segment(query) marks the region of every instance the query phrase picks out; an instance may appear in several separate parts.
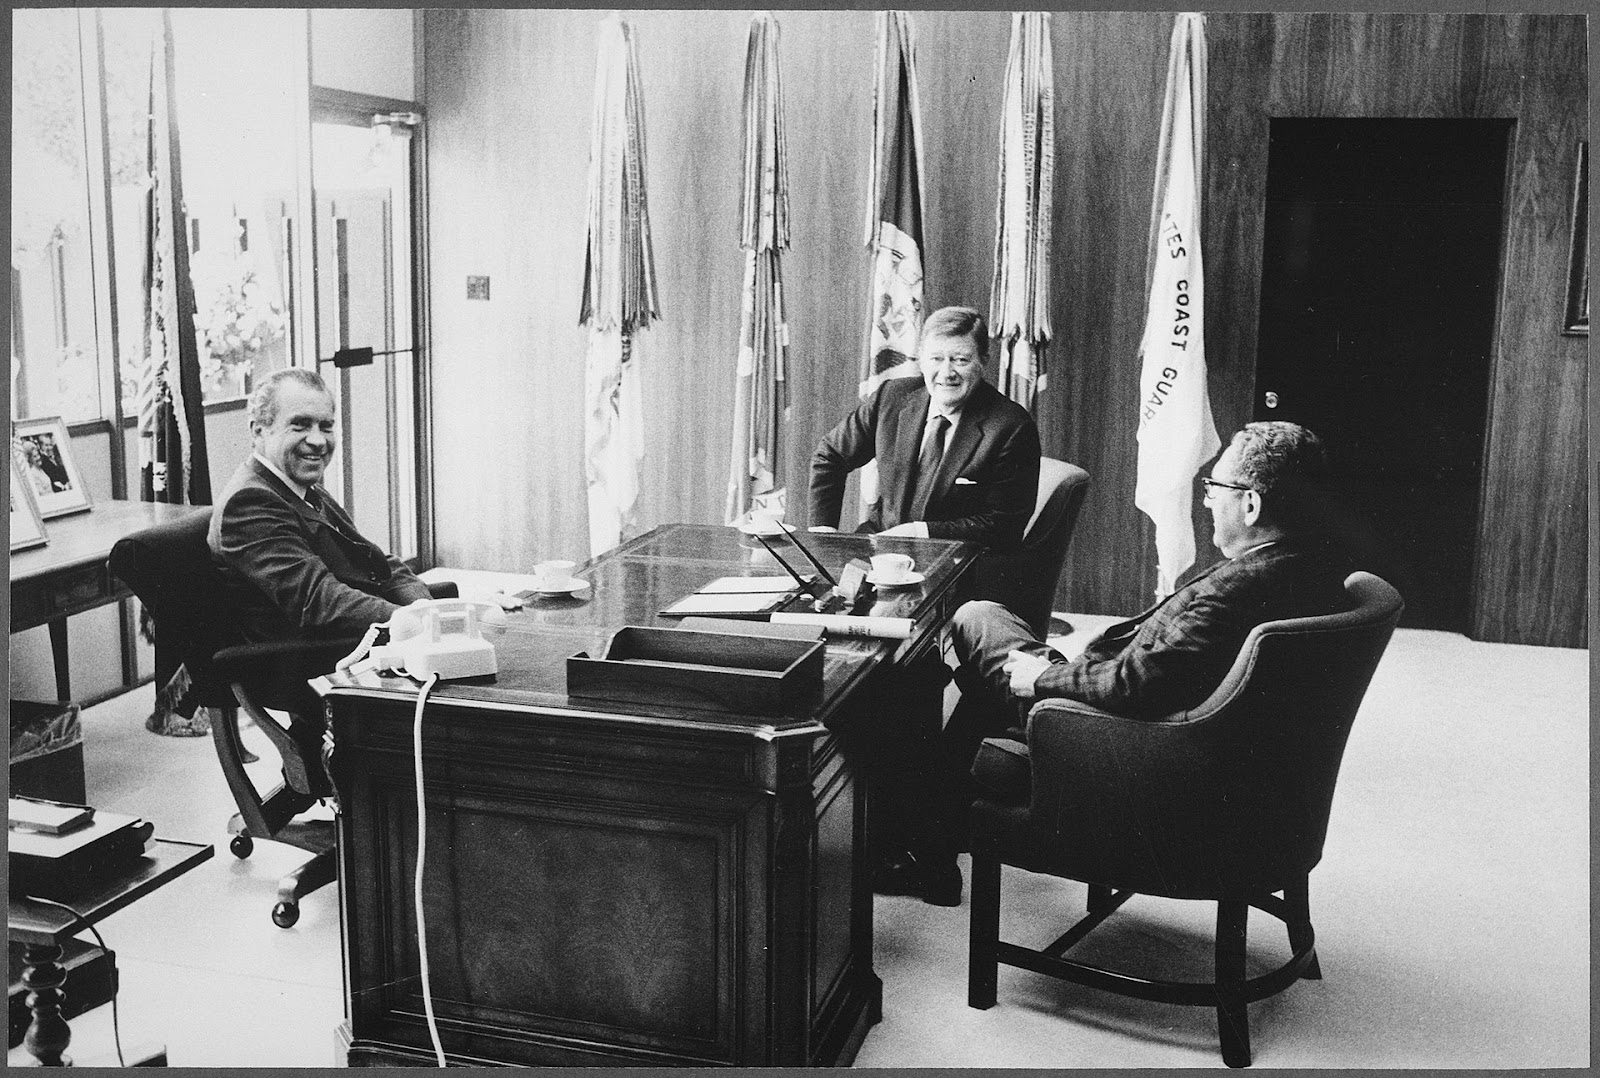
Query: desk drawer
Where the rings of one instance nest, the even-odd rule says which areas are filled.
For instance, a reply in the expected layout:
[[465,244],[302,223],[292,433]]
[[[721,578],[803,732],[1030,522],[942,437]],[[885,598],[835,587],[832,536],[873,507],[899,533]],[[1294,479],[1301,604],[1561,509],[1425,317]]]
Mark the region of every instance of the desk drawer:
[[12,583],[12,631],[36,626],[52,619],[95,607],[116,598],[122,591],[105,563],[81,566],[61,573],[47,580]]

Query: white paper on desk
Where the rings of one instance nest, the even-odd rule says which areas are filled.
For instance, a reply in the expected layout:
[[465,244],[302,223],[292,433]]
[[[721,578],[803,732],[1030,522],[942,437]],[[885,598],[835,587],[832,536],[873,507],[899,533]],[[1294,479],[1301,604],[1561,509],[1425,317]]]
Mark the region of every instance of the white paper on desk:
[[523,591],[536,589],[538,581],[531,575],[491,571],[469,570],[437,567],[420,574],[421,579],[428,584],[446,581],[456,584],[461,598],[482,601],[492,601],[496,594],[514,595]]
[[788,592],[796,586],[794,580],[787,576],[728,576],[713,580],[698,589],[699,594],[772,594]]
[[694,593],[672,604],[663,613],[669,615],[763,613],[771,610],[785,599],[785,593],[744,593],[714,594]]
[[814,625],[822,627],[826,634],[836,636],[855,636],[899,640],[910,639],[915,624],[912,619],[904,618],[820,614],[795,612],[777,612],[771,615],[772,623]]

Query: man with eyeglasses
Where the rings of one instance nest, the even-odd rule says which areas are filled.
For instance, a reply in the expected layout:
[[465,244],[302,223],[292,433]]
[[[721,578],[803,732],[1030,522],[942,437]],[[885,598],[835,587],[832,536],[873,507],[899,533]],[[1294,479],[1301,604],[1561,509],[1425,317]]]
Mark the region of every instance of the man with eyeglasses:
[[983,380],[989,340],[986,323],[980,313],[969,307],[945,307],[928,317],[919,339],[918,362],[922,379],[889,378],[821,440],[811,463],[810,522],[813,531],[837,530],[848,473],[877,459],[879,494],[860,530],[893,536],[969,540],[1002,551],[1018,546],[1036,500],[1041,451],[1037,428],[1028,412]]
[[1348,556],[1321,529],[1320,501],[1327,460],[1320,440],[1306,428],[1288,422],[1255,422],[1238,432],[1200,483],[1213,521],[1213,541],[1225,558],[1135,618],[1112,625],[1072,661],[1045,644],[1004,607],[984,602],[965,603],[952,620],[952,639],[965,699],[976,692],[997,708],[989,737],[1002,731],[994,727],[1025,728],[1027,710],[1038,697],[1066,697],[1126,716],[1152,718],[1191,707],[1205,699],[1226,675],[1251,628],[1266,621],[1333,613],[1348,606],[1342,582],[1353,567]]

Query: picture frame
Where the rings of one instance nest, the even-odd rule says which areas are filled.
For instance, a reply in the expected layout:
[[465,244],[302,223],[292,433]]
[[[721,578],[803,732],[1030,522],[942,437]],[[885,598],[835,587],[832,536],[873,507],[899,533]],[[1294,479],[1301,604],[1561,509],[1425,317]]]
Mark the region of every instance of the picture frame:
[[13,421],[12,460],[25,485],[34,495],[41,518],[46,520],[91,509],[89,494],[71,451],[70,437],[66,423],[59,415]]
[[1572,225],[1565,311],[1562,333],[1566,335],[1585,336],[1589,335],[1589,274],[1587,254],[1588,236],[1587,219],[1588,163],[1588,142],[1580,139],[1578,148],[1575,187],[1573,196]]
[[47,542],[47,537],[39,510],[30,486],[20,475],[15,459],[10,462],[10,551],[14,553],[43,545]]

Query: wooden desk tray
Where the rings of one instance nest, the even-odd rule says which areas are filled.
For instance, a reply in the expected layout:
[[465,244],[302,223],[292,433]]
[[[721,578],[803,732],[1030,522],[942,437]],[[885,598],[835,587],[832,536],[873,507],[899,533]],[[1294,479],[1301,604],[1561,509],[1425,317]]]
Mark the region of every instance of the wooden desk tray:
[[661,628],[624,627],[613,636],[603,657],[593,658],[582,652],[567,659],[567,691],[570,696],[636,703],[653,703],[734,713],[781,714],[821,693],[825,643],[819,640],[802,640]]

